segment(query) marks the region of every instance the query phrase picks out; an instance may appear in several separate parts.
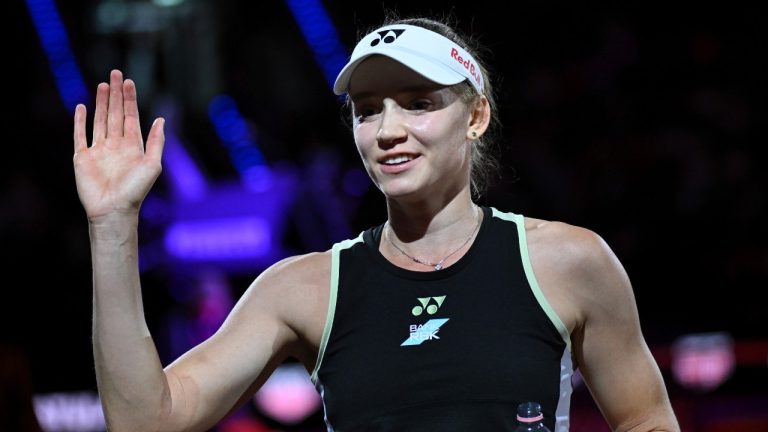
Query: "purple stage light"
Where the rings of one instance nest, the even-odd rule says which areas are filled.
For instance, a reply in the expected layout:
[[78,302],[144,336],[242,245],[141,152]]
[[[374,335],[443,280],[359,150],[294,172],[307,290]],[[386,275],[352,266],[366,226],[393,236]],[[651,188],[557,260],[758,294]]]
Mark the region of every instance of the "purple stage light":
[[166,248],[171,255],[182,260],[203,261],[213,259],[239,259],[264,256],[269,252],[272,241],[269,223],[260,217],[251,217],[243,216],[218,219],[210,219],[195,221],[182,221],[173,223],[166,232],[165,241]]

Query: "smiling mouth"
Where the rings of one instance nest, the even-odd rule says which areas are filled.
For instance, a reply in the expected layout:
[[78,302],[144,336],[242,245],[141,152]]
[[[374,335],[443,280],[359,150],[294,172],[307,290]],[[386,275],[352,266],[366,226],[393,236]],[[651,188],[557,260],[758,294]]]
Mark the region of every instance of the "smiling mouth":
[[381,164],[389,166],[395,166],[403,164],[420,157],[420,155],[410,155],[402,154],[383,159],[379,161]]

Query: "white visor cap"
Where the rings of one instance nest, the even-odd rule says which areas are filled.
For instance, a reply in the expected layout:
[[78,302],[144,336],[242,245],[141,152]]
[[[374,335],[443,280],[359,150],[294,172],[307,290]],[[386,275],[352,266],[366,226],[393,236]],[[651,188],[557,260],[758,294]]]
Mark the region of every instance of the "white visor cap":
[[366,58],[375,54],[387,56],[399,62],[430,80],[442,85],[453,85],[468,80],[480,95],[484,93],[484,80],[478,64],[468,52],[449,39],[437,33],[418,26],[397,24],[381,27],[362,38],[354,49],[349,61],[342,69],[338,75],[333,88],[335,94],[340,95],[348,92],[350,79],[357,66]]

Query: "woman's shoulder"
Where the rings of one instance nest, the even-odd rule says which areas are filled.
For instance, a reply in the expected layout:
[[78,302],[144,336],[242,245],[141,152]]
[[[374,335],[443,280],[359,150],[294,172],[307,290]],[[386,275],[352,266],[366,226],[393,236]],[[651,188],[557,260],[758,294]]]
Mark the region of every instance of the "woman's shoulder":
[[601,238],[597,233],[590,229],[560,221],[547,220],[525,216],[524,221],[526,234],[529,239],[533,238],[540,241],[557,244],[561,247],[565,246],[570,247],[585,248],[589,249],[595,247]]
[[529,253],[536,276],[543,290],[571,332],[582,325],[588,319],[601,311],[613,309],[631,300],[631,285],[622,265],[604,239],[591,229],[566,223],[525,217],[525,228]]
[[320,282],[324,275],[330,276],[331,256],[331,250],[320,252],[314,252],[296,255],[285,258],[275,263],[262,273],[262,276],[272,279],[278,279],[282,282],[288,282],[294,284],[303,282],[309,284]]
[[608,244],[599,234],[588,228],[571,224],[564,222],[525,217],[525,229],[529,249],[535,250],[548,261],[557,263],[557,267],[568,273],[568,277],[578,277],[590,280],[606,272],[620,270],[621,265]]
[[329,297],[329,287],[331,275],[331,251],[323,251],[291,256],[277,262],[260,274],[249,289],[246,297],[246,303],[262,303],[284,324],[301,336],[301,340],[310,342],[310,346],[304,346],[298,356],[307,364],[312,358],[313,347],[320,343]]
[[259,277],[281,282],[280,284],[287,282],[296,285],[316,285],[322,287],[326,287],[330,277],[332,261],[334,250],[342,249],[363,241],[363,233],[361,232],[357,237],[337,242],[330,248],[324,251],[299,254],[287,257],[273,264],[264,271]]

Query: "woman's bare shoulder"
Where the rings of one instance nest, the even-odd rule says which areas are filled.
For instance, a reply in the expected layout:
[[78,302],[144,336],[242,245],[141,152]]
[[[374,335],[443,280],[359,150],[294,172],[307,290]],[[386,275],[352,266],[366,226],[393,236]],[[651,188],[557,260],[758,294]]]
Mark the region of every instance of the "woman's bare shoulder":
[[249,308],[256,307],[274,315],[277,320],[297,335],[300,344],[294,351],[294,355],[306,364],[312,364],[314,353],[321,338],[328,306],[331,269],[331,251],[324,251],[292,256],[278,261],[263,272],[256,278],[243,297],[243,306]]
[[540,249],[551,259],[568,268],[587,270],[599,270],[600,266],[609,265],[613,254],[609,247],[602,237],[595,232],[587,228],[558,221],[554,221],[525,217],[525,224],[526,234],[530,248]]
[[330,277],[331,257],[331,250],[321,252],[315,252],[287,257],[277,262],[264,271],[261,276],[282,281],[287,280],[294,283],[310,284],[317,283],[325,276]]
[[274,304],[280,305],[285,317],[289,319],[312,312],[313,315],[325,310],[321,307],[315,307],[319,304],[327,304],[328,290],[331,274],[331,251],[309,253],[288,257],[274,264],[257,277],[249,290],[257,291],[272,298]]
[[525,224],[531,258],[538,262],[538,267],[548,273],[545,277],[561,286],[567,286],[569,299],[582,305],[609,304],[626,300],[631,294],[631,284],[621,263],[605,240],[593,230],[562,222],[530,218],[525,218]]

